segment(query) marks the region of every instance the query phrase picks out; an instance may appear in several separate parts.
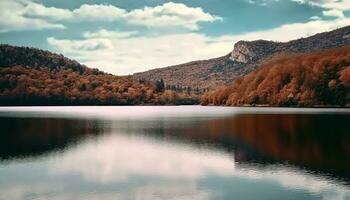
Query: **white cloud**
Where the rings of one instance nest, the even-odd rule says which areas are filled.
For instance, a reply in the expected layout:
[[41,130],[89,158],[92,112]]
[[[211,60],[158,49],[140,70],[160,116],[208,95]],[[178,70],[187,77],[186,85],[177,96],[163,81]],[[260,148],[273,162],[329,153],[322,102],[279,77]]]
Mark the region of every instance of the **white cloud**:
[[141,9],[137,9],[129,11],[110,5],[88,5],[84,4],[79,8],[72,11],[73,15],[72,16],[73,20],[77,20],[98,21],[110,21],[123,20],[128,23],[149,27],[183,27],[189,29],[198,29],[198,22],[212,22],[217,20],[221,20],[221,18],[210,14],[205,12],[199,7],[195,8],[186,6],[185,4],[179,3],[174,3],[170,2],[164,4],[153,7],[145,7]]
[[193,8],[189,7],[184,4],[180,3],[175,3],[169,2],[159,6],[153,7],[147,7],[140,9],[133,10],[126,14],[125,17],[129,22],[134,24],[147,26],[148,27],[160,27],[175,26],[179,26],[194,30],[198,29],[198,22],[213,22],[217,20],[222,20],[221,18],[204,12],[201,8]]
[[321,8],[329,9],[346,10],[350,10],[350,1],[348,0],[291,0],[297,2],[301,4],[308,4],[312,6],[323,7]]
[[121,19],[126,12],[125,10],[111,5],[92,5],[83,4],[81,7],[72,11],[73,15],[72,14],[73,20],[82,21],[113,21]]
[[[37,4],[30,2],[15,0],[0,0],[0,32],[5,32],[15,30],[24,30],[47,29],[47,28],[54,29],[60,29],[65,28],[64,25],[55,22],[51,22],[46,19],[48,18],[53,18],[53,17],[57,18],[56,12],[62,13],[65,12],[59,9],[51,8],[45,8]],[[30,14],[37,16],[33,18],[29,16],[29,11],[33,13]]]
[[80,8],[73,11],[73,16],[74,20],[84,20],[107,21],[123,20],[124,21],[131,24],[149,27],[181,27],[192,30],[198,30],[198,22],[213,22],[217,20],[221,20],[221,18],[210,14],[205,12],[199,7],[195,8],[186,6],[185,4],[179,3],[175,3],[169,2],[158,6],[152,7],[145,7],[141,9],[137,9],[127,12],[126,10],[110,5],[82,5]]
[[303,37],[307,37],[318,33],[332,30],[346,26],[350,25],[350,19],[346,18],[341,18],[333,20],[312,20],[308,22],[304,23],[298,23],[286,24],[279,27],[268,30],[261,31],[244,34],[239,36],[235,36],[234,38],[242,38],[242,40],[250,40],[261,39],[277,41],[281,41],[285,42],[293,39],[297,39]]
[[53,28],[64,28],[63,24],[58,24],[57,22],[63,23],[70,22],[93,21],[111,22],[119,20],[131,24],[140,26],[170,28],[168,27],[182,28],[190,30],[197,30],[199,22],[213,22],[221,19],[220,17],[204,12],[201,8],[189,7],[184,4],[171,2],[153,7],[145,7],[142,9],[138,9],[127,11],[126,10],[112,5],[104,4],[96,4],[92,5],[84,4],[78,8],[73,10],[51,7],[47,7],[41,4],[26,0],[2,0],[0,3],[0,31],[5,32],[5,31],[18,30]]
[[[22,16],[30,18],[40,18],[48,20],[58,21],[71,18],[73,16],[71,12],[69,10],[52,7],[45,7],[44,5],[36,3],[30,2],[28,2],[23,4],[23,12]],[[17,1],[12,1],[15,2]]]
[[127,38],[135,35],[139,32],[135,31],[121,32],[116,31],[112,31],[104,29],[102,29],[95,32],[87,32],[83,33],[83,37],[88,38]]
[[109,49],[113,48],[112,44],[110,44],[109,40],[101,38],[89,40],[74,41],[74,40],[69,41],[63,40],[56,40],[55,38],[51,37],[49,38],[48,39],[48,43],[60,49],[64,49],[66,47],[70,48],[66,50],[70,51],[69,52],[74,54],[76,51],[77,55],[79,55],[79,51],[89,52],[90,51],[97,51],[103,49]]
[[206,59],[225,55],[231,51],[234,43],[240,40],[251,40],[262,39],[278,41],[287,41],[342,27],[350,24],[350,19],[344,18],[336,18],[338,19],[328,21],[324,20],[312,20],[306,23],[298,23],[283,25],[273,29],[237,35],[225,35],[218,37],[211,37],[198,33],[190,33],[163,35],[158,37],[144,35],[140,36],[129,32],[122,32],[106,30],[102,30],[95,32],[88,32],[83,34],[85,38],[76,40],[49,38],[48,43],[66,56],[76,59],[91,67],[97,67],[102,70],[108,72],[121,75],[130,74],[135,72],[187,62],[200,59]]
[[312,20],[320,20],[322,19],[318,16],[313,16],[309,18]]
[[300,4],[308,4],[312,6],[319,7],[325,9],[322,13],[325,16],[336,17],[340,18],[344,18],[345,17],[343,12],[349,10],[350,10],[350,1],[348,0],[291,0]]
[[330,9],[332,10],[327,10],[322,12],[324,16],[328,16],[332,17],[343,18],[345,17],[343,11],[335,9]]
[[[204,35],[195,33],[189,33],[165,35],[156,37],[142,36],[131,37],[120,39],[119,35],[123,34],[117,32],[109,35],[118,35],[115,37],[92,37],[80,40],[64,40],[53,38],[48,38],[48,43],[66,55],[75,58],[92,67],[97,67],[105,71],[116,74],[127,74],[152,68],[165,66],[174,64],[178,64],[197,59],[211,58],[213,56],[220,56],[228,53],[232,45],[232,41],[222,41],[215,38],[213,39]],[[109,47],[99,49],[93,52],[82,48],[86,46],[98,46]],[[98,33],[84,33],[85,36],[98,35]]]
[[262,6],[266,6],[270,3],[278,2],[280,0],[246,0],[247,3],[252,4],[256,4]]

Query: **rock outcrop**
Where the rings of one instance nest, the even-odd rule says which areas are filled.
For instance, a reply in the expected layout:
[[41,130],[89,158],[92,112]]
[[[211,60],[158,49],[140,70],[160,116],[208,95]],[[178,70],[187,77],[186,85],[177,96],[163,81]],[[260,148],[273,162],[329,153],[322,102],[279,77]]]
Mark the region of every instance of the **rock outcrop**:
[[277,50],[280,43],[273,42],[271,41],[262,40],[258,40],[256,41],[251,41],[253,42],[245,41],[240,41],[235,44],[230,59],[241,63],[250,63],[255,62],[261,58],[275,53]]
[[235,44],[230,59],[244,64],[253,64],[258,62],[264,59],[268,58],[277,53],[297,53],[312,52],[318,50],[322,50],[344,46],[350,44],[350,27],[345,27],[333,31],[321,33],[315,35],[307,38],[303,38],[286,42],[278,42],[262,40],[250,41],[240,41]]
[[310,52],[345,46],[346,45],[350,44],[350,25],[333,31],[321,33],[305,38],[294,40],[287,42],[279,42],[262,40],[250,41],[240,41],[235,44],[232,52],[225,56],[207,60],[199,61],[195,61],[179,65],[155,69],[144,72],[134,74],[134,79],[141,80],[155,81],[159,79],[163,79],[166,85],[173,85],[187,87],[198,88],[203,91],[215,88],[219,86],[228,84],[238,77],[245,75],[254,70],[260,65],[262,61],[266,60],[277,54],[298,53]]

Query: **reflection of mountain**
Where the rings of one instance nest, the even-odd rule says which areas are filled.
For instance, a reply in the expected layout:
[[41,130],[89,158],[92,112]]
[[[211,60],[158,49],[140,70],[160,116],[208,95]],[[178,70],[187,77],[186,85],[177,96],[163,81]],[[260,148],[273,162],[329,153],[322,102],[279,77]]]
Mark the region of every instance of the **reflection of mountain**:
[[198,127],[190,128],[183,130],[172,130],[165,133],[168,136],[174,135],[179,136],[196,141],[215,143],[219,144],[228,150],[234,151],[236,162],[241,163],[251,162],[268,163],[272,161],[280,163],[288,163],[312,170],[330,174],[348,179],[350,178],[350,128],[348,123],[350,119],[350,115],[335,115],[327,114],[323,115],[299,114],[241,114],[233,117],[219,120],[214,120],[199,124]]
[[228,118],[199,120],[191,118],[184,120],[173,120],[158,118],[151,120],[140,119],[136,120],[125,119],[106,121],[82,119],[30,118],[1,118],[0,123],[2,130],[0,141],[0,158],[4,159],[18,157],[37,155],[50,151],[61,149],[85,136],[102,133],[121,133],[137,135],[142,134],[148,138],[152,137],[157,140],[164,140],[170,143],[187,143],[202,149],[210,146],[233,153],[236,162],[244,164],[257,162],[263,165],[277,163],[288,163],[317,172],[327,173],[335,177],[350,179],[350,126],[348,126],[350,115],[340,114],[333,115],[328,114],[239,114]]
[[0,138],[0,159],[4,159],[18,157],[22,157],[40,155],[46,152],[62,149],[70,143],[75,141],[83,136],[85,136],[99,133],[101,130],[96,126],[96,122],[92,121],[65,119],[43,118],[9,118],[1,117],[0,122],[1,131]]

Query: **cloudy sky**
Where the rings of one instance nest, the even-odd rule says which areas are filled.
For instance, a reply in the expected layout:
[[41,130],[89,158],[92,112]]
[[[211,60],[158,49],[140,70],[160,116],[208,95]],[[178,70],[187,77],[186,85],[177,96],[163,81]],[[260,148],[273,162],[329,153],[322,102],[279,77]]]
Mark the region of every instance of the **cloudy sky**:
[[286,41],[345,26],[350,24],[350,0],[175,0],[171,1],[161,0],[108,0],[104,1],[92,0],[0,0],[0,43],[41,48],[59,53],[92,67],[115,74],[123,75],[158,67],[162,67],[194,60],[211,58],[224,55],[231,51],[235,42],[241,40],[265,39],[279,41]]

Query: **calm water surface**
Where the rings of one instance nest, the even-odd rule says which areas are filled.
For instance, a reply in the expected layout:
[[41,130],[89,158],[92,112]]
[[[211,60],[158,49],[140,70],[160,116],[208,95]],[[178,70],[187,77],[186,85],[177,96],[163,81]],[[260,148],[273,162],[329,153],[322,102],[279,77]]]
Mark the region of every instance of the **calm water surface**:
[[179,107],[28,107],[0,108],[0,200],[39,199],[48,200],[75,199],[79,200],[100,199],[233,199],[270,199],[350,199],[350,110],[342,109],[227,108],[221,107],[181,106]]

